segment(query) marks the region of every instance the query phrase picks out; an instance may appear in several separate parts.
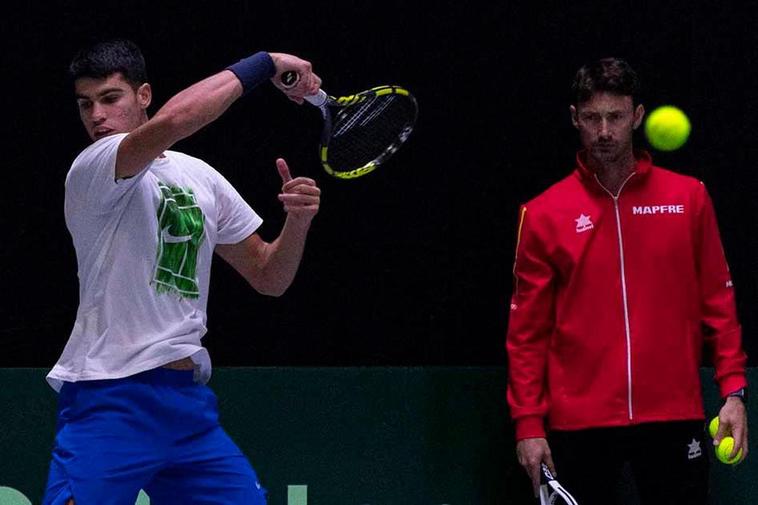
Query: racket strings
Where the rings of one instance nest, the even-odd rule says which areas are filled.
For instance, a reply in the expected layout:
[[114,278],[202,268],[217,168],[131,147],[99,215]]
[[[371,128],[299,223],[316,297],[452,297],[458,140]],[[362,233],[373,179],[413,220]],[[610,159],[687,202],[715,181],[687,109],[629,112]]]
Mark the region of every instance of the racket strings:
[[379,96],[372,96],[357,104],[343,108],[335,119],[332,130],[332,135],[328,148],[328,164],[336,171],[348,171],[373,162],[378,163],[385,157],[397,150],[411,132],[415,119],[416,111],[415,100],[406,96],[395,94],[388,94]]
[[[343,110],[338,117],[338,124],[333,137],[337,137],[352,129],[357,121],[359,121],[369,110],[370,112],[373,103],[376,99],[376,97],[372,97],[350,108],[343,109]],[[364,126],[366,122],[362,121],[360,126]]]

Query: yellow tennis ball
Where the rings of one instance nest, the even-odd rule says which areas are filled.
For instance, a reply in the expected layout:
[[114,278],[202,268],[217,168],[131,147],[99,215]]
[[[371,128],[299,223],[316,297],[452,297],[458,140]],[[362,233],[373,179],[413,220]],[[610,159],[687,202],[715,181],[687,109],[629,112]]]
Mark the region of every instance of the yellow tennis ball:
[[728,437],[724,437],[716,449],[716,453],[717,459],[723,463],[728,464],[734,464],[740,461],[743,452],[741,448],[734,457],[730,459],[729,457],[734,447],[734,438],[726,436]]
[[672,151],[681,147],[688,139],[691,129],[691,125],[689,120],[685,113],[680,109],[673,106],[662,106],[655,109],[647,118],[644,129],[647,139],[653,148],[663,151]]
[[718,416],[716,416],[710,421],[709,426],[709,431],[711,438],[715,438],[719,428],[719,420]]

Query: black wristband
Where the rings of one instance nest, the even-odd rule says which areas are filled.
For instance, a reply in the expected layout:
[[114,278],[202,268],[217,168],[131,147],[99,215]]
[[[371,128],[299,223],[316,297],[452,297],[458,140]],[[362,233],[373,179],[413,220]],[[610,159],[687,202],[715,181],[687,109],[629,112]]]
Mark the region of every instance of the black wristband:
[[241,83],[243,88],[243,95],[249,93],[251,90],[264,81],[273,77],[277,71],[271,57],[267,52],[261,51],[234,64],[226,68],[234,73]]
[[733,392],[727,395],[727,398],[731,397],[735,397],[740,398],[743,402],[743,403],[747,404],[748,396],[747,388],[740,388],[740,389]]

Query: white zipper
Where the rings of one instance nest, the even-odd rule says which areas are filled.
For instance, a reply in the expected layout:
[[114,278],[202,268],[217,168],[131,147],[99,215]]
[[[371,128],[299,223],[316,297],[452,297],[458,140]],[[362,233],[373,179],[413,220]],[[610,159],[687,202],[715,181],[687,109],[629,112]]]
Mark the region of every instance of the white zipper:
[[629,421],[633,420],[632,389],[631,350],[631,335],[627,292],[625,272],[624,251],[622,235],[620,214],[618,202],[619,197],[626,183],[634,176],[636,172],[632,172],[623,182],[619,188],[618,192],[615,196],[601,183],[595,173],[595,177],[599,185],[610,195],[613,200],[617,226],[618,239],[620,255],[620,267],[624,316],[627,356],[628,411]]

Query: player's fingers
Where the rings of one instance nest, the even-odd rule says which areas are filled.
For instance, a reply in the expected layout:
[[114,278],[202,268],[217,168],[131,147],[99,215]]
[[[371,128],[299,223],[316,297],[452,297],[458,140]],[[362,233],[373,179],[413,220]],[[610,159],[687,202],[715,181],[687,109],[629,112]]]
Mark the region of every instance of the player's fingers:
[[742,448],[743,454],[743,458],[740,460],[742,461],[746,455],[747,449],[747,435],[746,431],[743,426],[739,425],[735,425],[732,435],[735,441],[734,446],[732,452],[729,457],[734,457]]
[[284,205],[284,211],[290,215],[301,217],[313,217],[318,213],[319,209],[319,205],[296,206],[292,206]]
[[282,194],[278,195],[278,199],[288,205],[304,205],[319,204],[319,196],[296,194],[290,193],[288,194]]
[[301,84],[308,84],[312,78],[313,73],[312,70],[312,65],[311,63],[307,61],[303,61],[303,64],[300,70],[301,75],[306,77],[306,79],[303,79],[304,83]]
[[288,181],[287,180],[288,185],[294,186],[295,185],[300,184],[304,184],[314,186],[316,185],[316,181],[313,179],[308,177],[302,176],[298,176]]
[[298,177],[283,184],[282,189],[283,192],[296,192],[308,194],[320,194],[320,189],[316,185],[315,181],[311,179],[302,177]]
[[321,86],[322,80],[316,74],[312,74],[312,79],[305,96],[309,96],[317,94]]
[[732,435],[736,443],[740,443],[742,442],[744,433],[743,432],[743,427],[737,424],[732,429]]
[[526,462],[524,457],[521,452],[517,451],[517,459],[519,464],[526,469]]
[[306,205],[283,205],[286,212],[297,214],[314,214],[319,211],[320,206],[317,204],[310,204]]
[[276,161],[276,165],[283,182],[286,183],[292,180],[292,176],[291,175],[287,164],[285,160],[279,157]]
[[318,188],[308,187],[298,187],[291,191],[283,192],[279,194],[279,199],[288,199],[292,201],[301,200],[319,201],[320,197],[320,191]]
[[534,488],[534,468],[530,464],[529,459],[525,452],[522,448],[521,444],[518,444],[516,452],[518,461],[527,474]]
[[539,496],[540,476],[540,471],[539,463],[535,464],[531,464],[527,466],[527,471],[532,482],[534,496],[537,497]]
[[530,455],[529,460],[529,471],[530,477],[532,481],[535,496],[538,496],[539,492],[539,488],[541,481],[542,470],[541,467],[542,464],[545,459],[545,453],[540,451],[541,452],[534,452]]
[[297,93],[301,96],[309,95],[309,91],[312,80],[312,76],[313,75],[309,74],[302,79],[297,89]]
[[557,472],[550,452],[547,452],[544,457],[544,461],[545,463],[548,467],[553,476],[557,478]]
[[718,446],[723,438],[729,435],[731,431],[729,424],[721,419],[719,421],[719,426],[716,434],[713,439],[713,445]]
[[310,75],[312,72],[312,63],[306,60],[300,60],[299,68],[298,69],[298,73],[301,75]]
[[299,72],[300,78],[295,88],[300,94],[306,89],[310,82],[312,78],[312,73],[309,71],[304,71],[302,68]]

